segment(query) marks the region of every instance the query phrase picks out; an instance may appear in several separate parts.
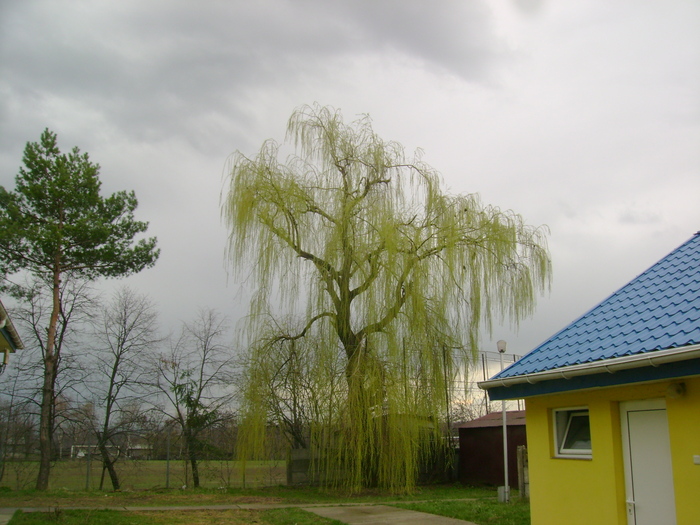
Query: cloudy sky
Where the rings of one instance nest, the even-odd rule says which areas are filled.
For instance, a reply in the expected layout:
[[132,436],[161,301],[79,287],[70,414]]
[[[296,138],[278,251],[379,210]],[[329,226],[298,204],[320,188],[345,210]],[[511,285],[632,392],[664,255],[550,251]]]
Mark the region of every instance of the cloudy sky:
[[108,1],[0,0],[0,185],[12,189],[26,141],[37,141],[44,127],[56,131],[63,151],[77,145],[100,164],[104,192],[134,189],[140,202],[137,218],[150,221],[150,234],[157,236],[163,254],[155,267],[125,281],[157,302],[164,324],[176,325],[202,307],[215,307],[237,320],[247,310],[247,286],[230,276],[224,260],[226,229],[220,220],[219,205],[227,156],[237,150],[252,156],[267,137],[283,141],[286,122],[295,107],[316,102],[341,109],[347,121],[366,113],[383,139],[400,141],[409,152],[422,147],[425,160],[441,172],[450,193],[479,193],[485,203],[517,211],[532,225],[548,225],[555,274],[551,293],[541,299],[536,315],[522,323],[518,334],[505,327],[484,340],[484,348],[493,351],[495,339],[507,338],[510,352],[524,353],[567,324],[700,230],[700,3],[695,0],[580,0],[576,1],[520,0],[295,0],[220,1],[132,0]]

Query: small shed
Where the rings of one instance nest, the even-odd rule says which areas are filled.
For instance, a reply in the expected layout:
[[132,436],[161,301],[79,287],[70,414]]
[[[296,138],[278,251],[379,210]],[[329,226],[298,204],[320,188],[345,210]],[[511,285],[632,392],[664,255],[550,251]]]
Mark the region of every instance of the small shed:
[[[463,484],[474,485],[484,484],[498,486],[504,483],[502,412],[494,412],[477,419],[458,425],[460,450],[459,455],[459,479]],[[526,446],[526,427],[525,410],[507,412],[506,420],[508,443],[509,486],[517,488],[518,484],[517,455],[517,446]]]

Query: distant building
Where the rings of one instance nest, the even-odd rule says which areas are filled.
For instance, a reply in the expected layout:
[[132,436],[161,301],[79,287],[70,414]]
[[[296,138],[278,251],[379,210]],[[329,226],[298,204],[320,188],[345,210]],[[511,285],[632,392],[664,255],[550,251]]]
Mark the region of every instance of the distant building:
[[[125,457],[131,459],[151,459],[153,449],[153,445],[141,444],[130,444],[123,447],[107,446],[110,455],[117,456],[120,450]],[[95,457],[101,455],[97,445],[80,444],[71,446],[71,458],[76,459],[81,459],[87,457],[88,453]]]

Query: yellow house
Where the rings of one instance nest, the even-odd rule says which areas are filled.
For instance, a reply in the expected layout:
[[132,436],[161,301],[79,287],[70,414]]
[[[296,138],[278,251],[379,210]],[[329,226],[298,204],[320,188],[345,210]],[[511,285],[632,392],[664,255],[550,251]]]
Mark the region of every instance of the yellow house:
[[530,476],[531,516],[533,525],[700,525],[700,232],[662,260],[508,368],[482,384],[492,400],[525,398]]
[[0,357],[0,374],[3,372],[9,360],[9,353],[14,353],[16,350],[23,349],[23,344],[18,334],[5,309],[4,305],[0,301],[0,353],[3,357]]

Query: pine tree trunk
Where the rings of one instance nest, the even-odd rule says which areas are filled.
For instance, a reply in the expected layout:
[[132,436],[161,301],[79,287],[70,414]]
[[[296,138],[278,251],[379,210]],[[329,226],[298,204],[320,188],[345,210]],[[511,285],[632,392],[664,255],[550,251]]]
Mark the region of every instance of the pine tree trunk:
[[44,377],[42,391],[39,436],[40,459],[36,485],[36,490],[47,490],[49,485],[49,479],[51,463],[52,436],[53,424],[53,410],[54,390],[56,366],[56,359],[54,355],[47,355],[44,361]]
[[36,490],[47,490],[49,485],[49,479],[51,464],[51,460],[54,411],[55,384],[58,367],[58,354],[55,347],[59,314],[61,309],[60,296],[60,251],[55,257],[53,276],[52,311],[49,323],[44,361],[44,373],[42,391],[39,436],[40,459],[39,470],[37,477]]

